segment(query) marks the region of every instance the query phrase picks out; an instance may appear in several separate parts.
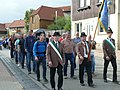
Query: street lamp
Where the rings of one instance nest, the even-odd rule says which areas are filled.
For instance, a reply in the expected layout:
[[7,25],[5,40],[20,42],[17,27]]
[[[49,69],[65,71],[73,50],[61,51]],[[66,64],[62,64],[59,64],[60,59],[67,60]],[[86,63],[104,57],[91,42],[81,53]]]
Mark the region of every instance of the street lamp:
[[108,12],[108,27],[110,27],[110,8],[112,4],[112,1],[108,0],[107,2]]
[[[55,23],[57,27],[57,21],[58,15],[58,11],[55,11],[55,17],[56,23]],[[57,28],[56,26],[55,33]]]

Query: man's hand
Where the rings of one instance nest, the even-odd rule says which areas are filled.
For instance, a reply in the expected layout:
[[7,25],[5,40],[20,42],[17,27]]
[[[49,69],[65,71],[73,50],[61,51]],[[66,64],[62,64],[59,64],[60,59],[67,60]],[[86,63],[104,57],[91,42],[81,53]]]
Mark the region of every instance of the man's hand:
[[80,58],[81,60],[85,60],[84,59],[81,55]]
[[38,61],[38,57],[36,56],[35,55],[35,60]]
[[49,63],[48,63],[50,67],[52,66],[52,62],[50,60]]
[[27,52],[27,49],[25,49],[25,52]]
[[109,56],[106,56],[106,60],[110,60]]

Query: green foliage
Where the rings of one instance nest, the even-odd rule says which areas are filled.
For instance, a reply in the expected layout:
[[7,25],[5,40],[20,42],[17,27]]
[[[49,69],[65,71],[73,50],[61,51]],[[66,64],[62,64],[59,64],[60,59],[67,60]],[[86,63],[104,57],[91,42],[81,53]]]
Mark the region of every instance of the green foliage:
[[67,19],[66,17],[66,23],[64,27],[64,30],[71,30],[71,20],[69,16]]
[[48,29],[53,30],[63,30],[63,29],[67,30],[71,30],[71,21],[69,16],[69,18],[61,17],[57,17],[59,18],[55,19],[54,23],[48,26]]
[[26,34],[29,30],[29,28],[30,16],[34,10],[32,9],[28,10],[25,12],[25,17],[24,18],[25,22],[25,26]]

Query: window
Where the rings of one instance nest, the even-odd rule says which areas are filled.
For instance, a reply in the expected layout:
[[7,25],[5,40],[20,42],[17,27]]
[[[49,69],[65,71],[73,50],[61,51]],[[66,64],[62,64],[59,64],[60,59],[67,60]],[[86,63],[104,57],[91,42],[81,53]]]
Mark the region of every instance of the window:
[[100,32],[104,32],[101,26],[100,27]]
[[80,0],[79,3],[80,3],[80,7],[90,6],[90,0]]
[[35,18],[36,17],[32,16],[32,23],[35,23]]
[[79,32],[79,24],[77,24],[76,27],[77,30],[75,31]]
[[98,25],[99,34],[106,34],[106,33],[100,25]]
[[98,3],[100,3],[104,0],[98,0]]
[[86,5],[89,6],[90,6],[90,0],[86,0]]
[[82,23],[80,22],[81,23],[76,23],[76,32],[77,32],[81,33],[82,31]]

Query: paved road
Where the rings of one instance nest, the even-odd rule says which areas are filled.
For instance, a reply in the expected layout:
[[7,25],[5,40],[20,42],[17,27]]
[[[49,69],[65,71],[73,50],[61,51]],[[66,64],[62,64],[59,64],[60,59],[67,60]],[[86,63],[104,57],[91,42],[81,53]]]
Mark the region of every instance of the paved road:
[[[81,87],[78,79],[74,80],[69,78],[69,79],[64,80],[64,87],[63,85],[64,90],[94,90],[92,89],[97,90],[119,90],[120,86],[120,85],[117,85],[111,82],[112,80],[112,69],[111,65],[109,65],[108,72],[108,77],[109,81],[108,83],[104,83],[102,78],[103,66],[102,52],[101,50],[97,50],[95,51],[96,63],[96,73],[95,71],[96,76],[93,77],[94,82],[95,86],[95,88],[91,88],[87,86],[86,77],[85,80],[86,85],[85,87]],[[43,82],[44,81],[38,82],[36,81],[36,77],[34,73],[33,73],[30,75],[27,74],[26,66],[25,69],[21,69],[21,67],[17,67],[14,62],[14,61],[9,58],[9,51],[6,49],[2,49],[4,50],[0,51],[0,56],[2,53],[3,57],[3,58],[13,64],[10,64],[14,66],[13,71],[16,71],[14,70],[15,67],[18,71],[22,71],[26,76],[27,77],[21,78],[19,79],[20,75],[18,75],[16,76],[18,80],[24,88],[25,86],[22,81],[19,81],[21,80],[28,77],[29,78],[32,80],[31,83],[32,81],[31,85],[34,86],[33,83],[33,81],[36,86],[37,87],[41,87],[42,90],[49,90],[50,88],[50,83],[47,83],[47,84]],[[118,57],[117,61],[118,65],[118,80],[120,80],[120,51],[117,51],[117,55]],[[49,75],[49,69],[48,67],[47,74],[47,75],[48,80],[50,76]],[[77,71],[76,69],[75,73],[78,77],[78,69]],[[37,89],[33,89],[36,87],[32,87],[32,89],[30,90],[35,90]],[[41,73],[42,71],[42,67],[40,67],[41,69]],[[68,71],[71,71],[69,69],[69,68],[68,66]],[[29,85],[28,83],[28,85],[26,84],[28,87]],[[57,74],[56,77],[57,79]],[[69,73],[71,72],[69,72],[67,72]]]

